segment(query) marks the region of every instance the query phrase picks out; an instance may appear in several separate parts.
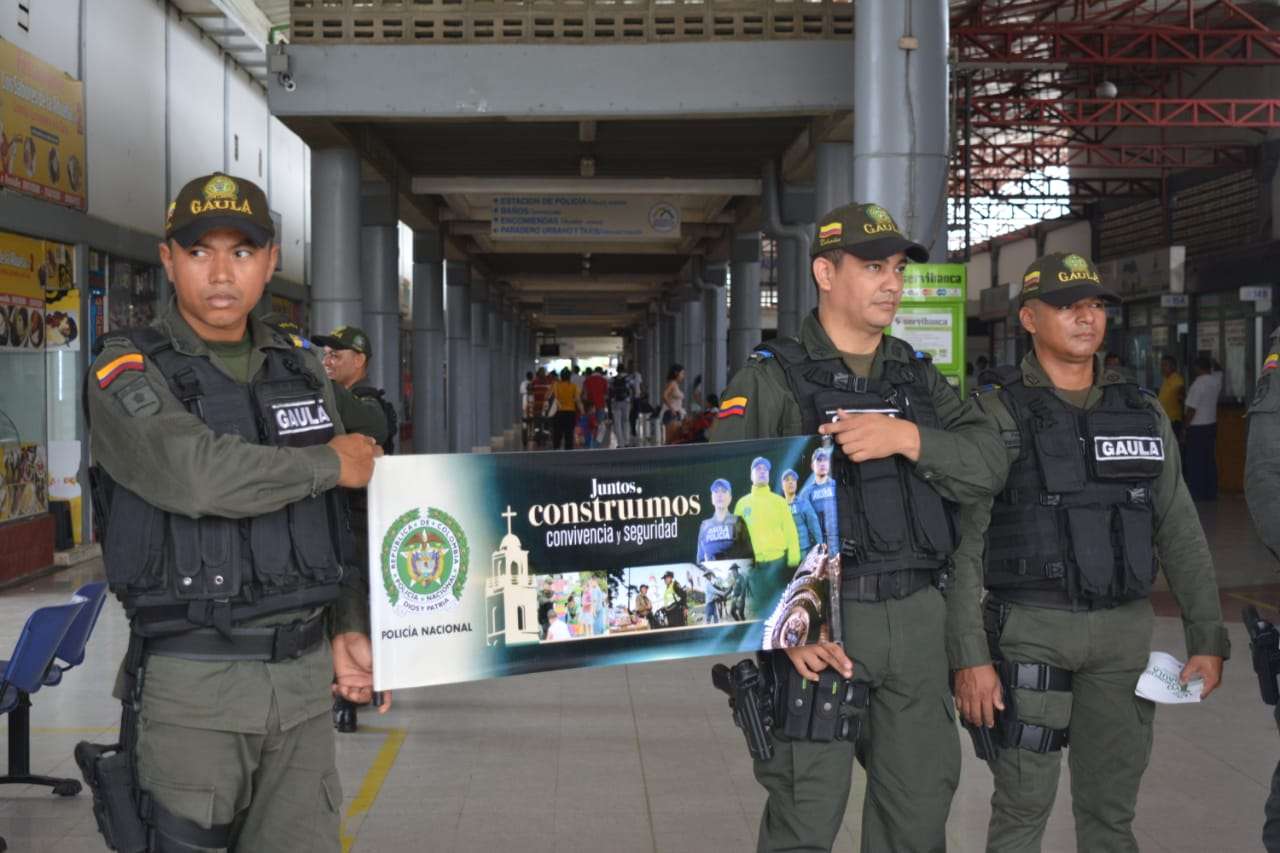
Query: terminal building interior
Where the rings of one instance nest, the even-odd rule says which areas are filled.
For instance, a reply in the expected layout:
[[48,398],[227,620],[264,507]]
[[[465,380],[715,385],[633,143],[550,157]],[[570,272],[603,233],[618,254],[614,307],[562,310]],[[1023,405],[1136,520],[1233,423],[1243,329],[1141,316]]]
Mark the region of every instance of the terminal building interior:
[[[664,428],[659,411],[673,365],[684,367],[680,394],[707,415],[759,342],[795,335],[818,302],[810,267],[815,228],[824,213],[852,201],[880,203],[948,283],[916,282],[902,304],[946,318],[942,337],[914,343],[963,395],[980,386],[985,368],[1018,363],[1030,346],[1017,318],[1024,271],[1037,256],[1064,251],[1088,257],[1123,302],[1107,306],[1107,363],[1154,394],[1167,379],[1162,360],[1190,386],[1200,357],[1222,376],[1216,416],[1216,497],[1198,501],[1233,648],[1220,690],[1203,704],[1161,708],[1133,827],[1142,851],[1256,851],[1279,746],[1272,710],[1260,701],[1241,609],[1280,623],[1280,565],[1255,532],[1244,496],[1247,411],[1280,316],[1280,4],[1258,0],[18,0],[0,5],[0,658],[14,656],[27,616],[105,578],[87,475],[93,460],[81,390],[104,335],[160,317],[174,296],[158,255],[169,203],[190,179],[217,171],[261,185],[267,196],[281,258],[254,315],[283,315],[305,337],[357,325],[370,337],[370,379],[397,412],[397,454],[543,452],[547,439],[522,381],[539,368],[597,367],[641,376],[635,396],[648,404],[629,442],[647,446],[702,437]],[[385,716],[363,708],[356,732],[337,734],[342,851],[739,851],[753,849],[765,796],[722,695],[710,686],[713,657],[549,672],[399,691]],[[74,744],[114,738],[121,706],[110,694],[130,633],[123,607],[109,594],[78,660],[36,692],[0,688],[10,775],[79,779]],[[88,791],[0,778],[0,850],[67,852],[103,850]],[[948,850],[985,850],[992,777],[962,734],[963,771],[947,825]],[[1178,601],[1158,578],[1153,649],[1185,655]],[[1076,849],[1066,763],[1043,849]],[[836,850],[857,846],[866,776],[857,766]]]

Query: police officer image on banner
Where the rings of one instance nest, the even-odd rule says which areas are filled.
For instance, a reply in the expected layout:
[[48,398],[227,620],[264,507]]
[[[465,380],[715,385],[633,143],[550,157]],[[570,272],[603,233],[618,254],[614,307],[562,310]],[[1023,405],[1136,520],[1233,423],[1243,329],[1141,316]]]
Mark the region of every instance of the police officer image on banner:
[[729,511],[732,501],[732,487],[727,480],[719,478],[710,485],[710,498],[713,509],[713,516],[702,521],[699,528],[695,563],[740,557],[750,558],[751,550],[746,528],[742,519]]
[[1079,254],[1055,253],[1038,259],[1025,271],[1018,315],[1034,346],[1019,366],[990,371],[975,396],[1008,450],[1001,467],[1009,469],[994,500],[965,507],[964,539],[958,553],[948,643],[955,674],[956,705],[968,724],[994,729],[993,790],[988,851],[1038,851],[1057,790],[1063,749],[1067,750],[1079,851],[1137,851],[1132,825],[1139,786],[1150,757],[1155,705],[1134,693],[1150,652],[1153,616],[1149,595],[1160,564],[1182,612],[1188,658],[1180,679],[1204,678],[1203,698],[1217,688],[1229,649],[1209,549],[1180,470],[1176,438],[1159,401],[1114,370],[1106,370],[1098,353],[1106,332],[1106,304],[1119,302],[1090,261]]
[[792,468],[783,472],[780,482],[782,495],[789,505],[797,531],[802,561],[812,547],[825,541],[819,518],[809,501],[798,494],[799,476]]
[[94,500],[108,582],[130,617],[131,641],[114,690],[123,707],[119,747],[80,743],[75,755],[94,793],[95,815],[111,846],[121,850],[337,851],[341,791],[328,712],[335,692],[357,703],[371,700],[372,658],[368,634],[367,579],[352,563],[346,505],[338,488],[364,488],[380,450],[373,438],[344,432],[331,387],[312,349],[251,317],[279,256],[264,193],[250,181],[214,173],[186,183],[170,208],[159,256],[175,292],[167,311],[151,325],[110,333],[87,378],[86,403],[91,425]]
[[[1270,337],[1268,354],[1263,362],[1247,415],[1247,449],[1244,486],[1247,504],[1258,535],[1274,556],[1280,554],[1280,418],[1280,329]],[[1254,664],[1263,692],[1263,701],[1273,706],[1278,728],[1280,724],[1280,697],[1277,693],[1277,676],[1280,672],[1280,647],[1275,626],[1260,621],[1255,610],[1246,615],[1246,625],[1250,630]],[[1262,840],[1267,853],[1280,853],[1280,762],[1272,775],[1269,797],[1266,802]]]
[[[322,364],[338,395],[348,393],[351,398],[348,405],[352,412],[343,411],[343,424],[348,431],[373,437],[387,454],[393,453],[397,420],[394,408],[385,398],[385,392],[372,384],[368,378],[370,343],[367,335],[362,329],[352,326],[340,326],[327,335],[315,335],[311,342],[324,348]],[[364,566],[367,575],[368,549],[367,525],[368,511],[367,490],[355,489],[347,492],[356,559]],[[333,716],[334,727],[338,732],[349,733],[356,731],[358,724],[357,706],[338,694],[334,697]]]
[[[849,204],[818,219],[811,266],[819,305],[803,322],[798,339],[780,338],[761,345],[723,393],[746,400],[732,415],[719,417],[709,436],[718,441],[820,433],[833,438],[838,541],[842,570],[840,597],[844,642],[792,648],[772,655],[812,682],[831,669],[863,686],[860,752],[868,775],[861,830],[863,852],[945,850],[945,826],[960,769],[959,739],[950,695],[944,636],[946,605],[937,584],[950,563],[957,536],[956,503],[988,498],[1003,467],[1003,447],[974,404],[962,400],[935,368],[915,356],[912,346],[887,334],[902,296],[905,263],[927,261],[928,250],[904,237],[888,211],[876,204]],[[774,727],[772,756],[755,760],[755,775],[769,793],[759,831],[759,851],[830,850],[842,823],[850,791],[855,744],[847,739],[794,738]]]
[[812,507],[818,518],[823,537],[821,541],[825,541],[831,554],[838,553],[840,536],[836,503],[836,493],[835,484],[830,475],[831,469],[831,452],[829,448],[820,446],[811,453],[811,477],[802,490],[800,497]]

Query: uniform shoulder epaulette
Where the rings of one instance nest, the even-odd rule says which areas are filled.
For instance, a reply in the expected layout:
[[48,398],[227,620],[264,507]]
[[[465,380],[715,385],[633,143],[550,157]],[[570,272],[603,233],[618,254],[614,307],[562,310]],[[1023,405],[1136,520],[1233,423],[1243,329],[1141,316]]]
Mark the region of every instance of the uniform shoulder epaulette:
[[760,364],[768,359],[773,359],[784,366],[805,361],[808,356],[803,344],[794,338],[786,337],[779,337],[767,342],[759,344],[753,351],[750,359]]

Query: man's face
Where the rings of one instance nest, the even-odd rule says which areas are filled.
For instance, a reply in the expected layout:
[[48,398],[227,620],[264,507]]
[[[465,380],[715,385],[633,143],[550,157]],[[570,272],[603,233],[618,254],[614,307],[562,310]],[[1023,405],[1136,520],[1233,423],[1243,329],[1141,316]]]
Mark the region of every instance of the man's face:
[[649,587],[646,585],[641,585],[638,592],[642,595],[646,595],[648,591]]
[[898,308],[902,294],[906,255],[899,252],[888,258],[868,261],[845,252],[838,265],[820,257],[813,261],[813,272],[819,291],[819,303],[827,310],[840,317],[846,322],[870,334],[878,333],[891,324]]
[[823,456],[814,457],[812,468],[816,478],[820,479],[824,479],[828,477],[830,469],[830,462],[829,457]]
[[713,507],[719,510],[727,509],[731,500],[731,492],[725,489],[714,489],[711,493],[711,500]]
[[213,341],[238,341],[243,337],[249,313],[260,299],[276,265],[278,246],[258,247],[245,235],[235,229],[216,229],[207,232],[186,249],[171,239],[159,245],[159,255],[167,275],[173,284],[179,312],[201,339]]
[[1102,343],[1106,330],[1105,304],[1099,299],[1089,296],[1061,309],[1038,299],[1031,300],[1020,309],[1019,318],[1023,325],[1033,336],[1035,349],[1063,361],[1078,363],[1091,360]]
[[326,373],[332,381],[345,387],[349,388],[362,378],[366,362],[366,356],[351,349],[324,347],[323,366]]
[[663,579],[665,585],[670,586],[674,580],[674,576],[665,576]]
[[798,485],[798,480],[794,477],[785,477],[782,481],[782,488],[784,496],[789,500],[795,496]]
[[768,484],[770,469],[764,465],[760,464],[755,466],[751,469],[751,481],[753,485],[758,486]]

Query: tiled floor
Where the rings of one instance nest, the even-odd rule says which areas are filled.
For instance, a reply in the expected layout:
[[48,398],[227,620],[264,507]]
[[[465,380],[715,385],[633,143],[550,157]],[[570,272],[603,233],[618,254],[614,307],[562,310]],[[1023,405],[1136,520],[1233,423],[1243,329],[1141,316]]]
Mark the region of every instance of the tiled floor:
[[[362,716],[362,731],[338,739],[339,764],[345,790],[343,840],[352,851],[620,851],[751,851],[764,794],[753,778],[741,734],[732,726],[722,696],[708,686],[709,659],[547,674],[404,692],[386,717]],[[1154,755],[1143,785],[1135,827],[1143,851],[1258,851],[1262,806],[1280,747],[1270,710],[1260,703],[1238,614],[1243,603],[1261,602],[1272,619],[1280,619],[1274,560],[1252,533],[1242,500],[1229,496],[1202,513],[1214,552],[1235,651],[1221,689],[1206,705],[1159,710]],[[77,776],[70,749],[80,738],[108,739],[119,716],[109,688],[127,636],[119,606],[109,602],[90,647],[87,664],[69,674],[63,684],[34,696],[32,762],[37,772]],[[63,800],[41,789],[0,787],[0,832],[13,851],[84,851],[105,849],[94,829],[87,793]],[[991,776],[962,739],[966,763],[948,827],[951,851],[983,850]],[[0,655],[10,650],[26,613],[36,606],[62,600],[79,584],[99,574],[101,565],[91,564],[0,594]],[[1047,851],[1075,850],[1066,770],[1044,845]],[[863,784],[858,772],[837,850],[855,850]],[[1155,647],[1182,656],[1181,626],[1173,615],[1157,619]],[[1161,612],[1177,613],[1166,595]]]

